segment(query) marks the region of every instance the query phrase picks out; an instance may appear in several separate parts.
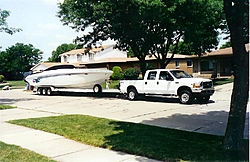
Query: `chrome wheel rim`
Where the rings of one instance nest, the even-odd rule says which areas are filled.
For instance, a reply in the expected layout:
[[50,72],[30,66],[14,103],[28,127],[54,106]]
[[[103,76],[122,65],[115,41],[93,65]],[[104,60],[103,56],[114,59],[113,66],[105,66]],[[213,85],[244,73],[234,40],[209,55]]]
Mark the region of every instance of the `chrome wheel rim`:
[[97,85],[94,89],[94,91],[96,94],[99,90],[99,87]]
[[129,92],[129,97],[130,99],[134,99],[135,95],[135,93],[133,92]]
[[189,95],[186,93],[185,93],[181,95],[181,100],[183,103],[187,103],[189,100]]

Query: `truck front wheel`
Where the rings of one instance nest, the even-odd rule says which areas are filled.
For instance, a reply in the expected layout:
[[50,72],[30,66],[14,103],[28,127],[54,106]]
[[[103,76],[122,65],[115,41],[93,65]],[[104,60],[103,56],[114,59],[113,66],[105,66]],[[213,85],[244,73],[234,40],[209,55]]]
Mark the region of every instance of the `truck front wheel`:
[[133,88],[129,89],[128,88],[128,92],[127,95],[129,96],[127,96],[129,100],[136,100],[138,96],[138,95],[137,91]]
[[184,91],[181,91],[179,95],[179,99],[182,104],[187,104],[191,102],[192,100],[193,102],[193,97],[191,92],[187,90],[182,90]]

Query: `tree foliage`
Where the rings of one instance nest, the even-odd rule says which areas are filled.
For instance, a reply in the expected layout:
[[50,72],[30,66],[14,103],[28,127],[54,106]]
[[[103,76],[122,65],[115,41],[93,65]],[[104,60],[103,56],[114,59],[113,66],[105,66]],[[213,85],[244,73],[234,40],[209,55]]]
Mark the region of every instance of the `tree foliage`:
[[48,58],[48,61],[51,62],[59,62],[61,61],[59,57],[60,54],[64,53],[77,48],[78,47],[77,45],[72,43],[68,44],[65,43],[57,47],[55,51],[52,51],[52,56]]
[[113,74],[111,75],[111,79],[114,80],[118,80],[123,79],[123,75],[122,70],[120,66],[115,66],[112,68]]
[[0,9],[0,32],[4,32],[12,35],[13,34],[17,32],[23,31],[19,28],[17,28],[9,27],[6,20],[8,16],[9,17],[10,16],[10,12],[5,10]]
[[128,68],[124,70],[124,78],[127,79],[133,80],[138,79],[139,75],[139,71],[137,69],[133,68]]
[[[110,38],[117,41],[117,48],[124,50],[132,49],[133,53],[140,61],[142,74],[143,72],[144,74],[146,65],[145,58],[147,54],[155,55],[161,66],[163,69],[170,61],[176,52],[176,48],[180,39],[191,45],[194,52],[199,54],[218,45],[217,37],[218,33],[217,28],[219,28],[222,20],[222,1],[208,0],[154,0],[150,1],[146,0],[123,0],[119,1],[113,0],[83,0],[79,1],[75,0],[66,0],[58,6],[60,7],[59,16],[64,25],[68,25],[77,31],[85,31],[86,28],[91,26],[94,29],[87,34],[77,38],[78,43],[86,44],[90,44],[106,40]],[[167,57],[170,45],[174,46],[173,54],[171,57]]]
[[7,79],[15,79],[18,77],[22,76],[23,72],[30,71],[30,68],[39,62],[42,58],[42,56],[43,52],[38,49],[37,49],[32,45],[30,44],[26,45],[22,43],[16,43],[16,44],[6,49],[6,51],[2,51],[0,54],[0,74],[4,75],[6,78]]
[[225,137],[224,147],[226,150],[237,151],[231,154],[237,155],[237,160],[241,160],[244,156],[244,149],[247,150],[244,145],[243,142],[244,131],[247,105],[249,94],[249,54],[246,50],[245,43],[246,35],[246,28],[249,28],[248,23],[249,25],[249,17],[245,15],[249,15],[249,0],[224,0],[224,9],[229,30],[231,43],[233,51],[233,61],[234,81],[234,85],[232,94],[231,99],[230,109]]

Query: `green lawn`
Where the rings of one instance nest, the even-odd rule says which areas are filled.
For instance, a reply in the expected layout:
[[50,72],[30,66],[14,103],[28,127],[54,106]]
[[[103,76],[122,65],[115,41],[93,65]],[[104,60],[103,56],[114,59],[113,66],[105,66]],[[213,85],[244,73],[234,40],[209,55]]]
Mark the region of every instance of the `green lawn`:
[[48,159],[50,158],[38,154],[32,151],[30,151],[26,149],[22,148],[18,146],[6,144],[7,143],[0,142],[0,161],[3,162],[55,162],[54,160]]
[[213,79],[213,84],[214,86],[221,85],[229,83],[231,83],[235,80],[231,78],[216,78],[218,79]]
[[15,80],[13,81],[7,81],[7,84],[8,82],[10,87],[11,85],[12,89],[24,89],[26,84],[23,80]]
[[3,104],[0,104],[0,110],[8,109],[12,109],[17,107],[16,106],[12,106]]
[[[82,115],[61,115],[63,116],[38,118],[30,119],[26,119],[10,121],[10,123],[21,125],[45,131],[64,136],[64,137],[95,146],[115,150],[121,151],[132,154],[144,156],[155,159],[167,161],[178,161],[182,160],[187,161],[230,161],[232,157],[229,156],[222,148],[223,137],[219,136],[201,134],[152,126],[118,121],[113,120]],[[248,158],[244,159],[248,161]]]
[[[119,80],[110,80],[109,87],[109,89],[117,89],[119,84]],[[106,82],[105,82],[101,85],[103,89],[106,89]]]

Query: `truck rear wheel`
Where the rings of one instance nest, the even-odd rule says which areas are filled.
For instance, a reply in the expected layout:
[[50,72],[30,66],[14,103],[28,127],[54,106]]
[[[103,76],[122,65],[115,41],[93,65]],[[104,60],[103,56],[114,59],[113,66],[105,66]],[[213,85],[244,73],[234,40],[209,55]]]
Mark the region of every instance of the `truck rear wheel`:
[[128,90],[127,96],[129,100],[136,100],[138,96],[138,95],[137,91],[133,88],[129,89]]
[[193,97],[191,92],[187,90],[182,90],[184,91],[181,91],[179,95],[179,99],[182,104],[187,104],[191,102],[192,100],[193,102]]

